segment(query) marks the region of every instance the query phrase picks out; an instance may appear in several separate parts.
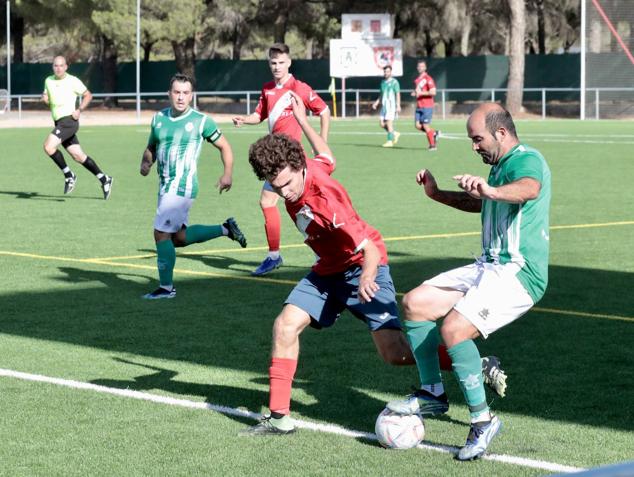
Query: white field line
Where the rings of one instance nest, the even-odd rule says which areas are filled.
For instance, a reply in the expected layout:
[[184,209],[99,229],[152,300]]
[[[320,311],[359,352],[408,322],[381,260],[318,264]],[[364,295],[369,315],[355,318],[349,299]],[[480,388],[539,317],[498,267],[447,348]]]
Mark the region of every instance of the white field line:
[[[0,376],[35,382],[47,383],[70,388],[90,391],[157,403],[193,409],[207,410],[233,416],[250,418],[256,420],[260,418],[260,414],[252,412],[214,404],[186,400],[126,389],[120,389],[89,383],[21,372],[7,369],[0,368]],[[568,473],[586,470],[581,468],[543,461],[507,455],[487,454],[482,459],[555,472]],[[352,430],[333,424],[323,424],[293,419],[297,428],[355,438],[361,438],[376,441],[375,434]],[[455,454],[459,449],[449,446],[426,444],[420,444],[417,448],[450,454]]]

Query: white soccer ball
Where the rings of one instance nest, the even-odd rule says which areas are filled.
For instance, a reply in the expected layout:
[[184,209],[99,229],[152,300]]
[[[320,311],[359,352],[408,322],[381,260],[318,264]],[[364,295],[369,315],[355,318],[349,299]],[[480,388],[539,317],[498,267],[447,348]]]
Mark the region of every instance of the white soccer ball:
[[386,408],[379,415],[376,421],[375,428],[375,433],[380,444],[384,447],[394,449],[409,449],[415,447],[424,439],[425,433],[424,423],[421,417],[417,415],[401,415],[394,413]]

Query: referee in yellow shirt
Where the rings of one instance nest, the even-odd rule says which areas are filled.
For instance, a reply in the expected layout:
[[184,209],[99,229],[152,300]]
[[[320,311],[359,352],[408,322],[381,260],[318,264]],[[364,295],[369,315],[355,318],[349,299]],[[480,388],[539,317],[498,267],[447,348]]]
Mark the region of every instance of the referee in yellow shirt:
[[[62,171],[65,177],[64,194],[69,194],[75,187],[77,177],[69,168],[62,153],[58,149],[61,144],[71,156],[97,177],[101,184],[104,199],[109,199],[113,182],[113,178],[102,172],[93,159],[85,154],[81,147],[76,134],[79,128],[79,118],[81,113],[88,105],[92,99],[92,95],[80,79],[67,73],[68,66],[64,56],[55,56],[53,64],[54,74],[46,78],[42,99],[50,108],[56,126],[47,137],[43,146],[45,151]],[[79,107],[76,106],[78,96],[82,98]]]

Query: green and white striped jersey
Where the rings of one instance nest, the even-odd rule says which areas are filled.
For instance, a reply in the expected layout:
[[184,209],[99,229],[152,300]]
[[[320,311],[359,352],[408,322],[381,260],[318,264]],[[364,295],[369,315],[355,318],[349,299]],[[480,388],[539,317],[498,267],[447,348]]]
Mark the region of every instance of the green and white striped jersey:
[[392,77],[392,78],[386,80],[384,79],[381,83],[380,89],[381,93],[381,100],[382,108],[386,111],[396,111],[397,101],[397,96],[400,92],[400,86],[399,81]]
[[196,198],[198,191],[197,165],[203,141],[209,139],[212,143],[217,141],[222,135],[215,122],[208,116],[191,108],[180,116],[172,117],[171,108],[167,108],[155,114],[152,120],[148,146],[155,146],[157,167],[159,178],[159,196],[168,193],[192,199]]
[[551,173],[543,156],[536,150],[523,144],[518,144],[495,164],[490,171],[488,182],[490,186],[497,187],[527,177],[537,180],[542,185],[538,197],[523,204],[513,204],[497,201],[483,200],[481,215],[482,231],[483,261],[497,263],[516,263],[521,267],[518,278],[535,303],[544,295],[548,280],[549,228],[549,210],[551,195]]

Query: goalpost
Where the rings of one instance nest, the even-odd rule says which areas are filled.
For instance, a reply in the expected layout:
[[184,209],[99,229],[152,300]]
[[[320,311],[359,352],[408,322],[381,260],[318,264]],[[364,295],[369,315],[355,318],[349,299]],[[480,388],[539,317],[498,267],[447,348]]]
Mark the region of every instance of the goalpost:
[[581,0],[581,16],[580,119],[593,118],[591,119],[634,117],[634,2],[629,1],[625,2],[614,0]]

